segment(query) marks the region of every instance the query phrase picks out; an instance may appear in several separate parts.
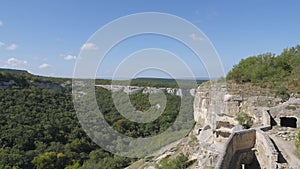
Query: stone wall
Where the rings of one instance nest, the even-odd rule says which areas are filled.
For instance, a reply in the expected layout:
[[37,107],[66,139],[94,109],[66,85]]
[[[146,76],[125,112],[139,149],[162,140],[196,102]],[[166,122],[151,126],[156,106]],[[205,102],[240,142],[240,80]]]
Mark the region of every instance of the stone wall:
[[252,159],[252,154],[248,152],[254,147],[256,138],[256,130],[254,129],[248,129],[250,130],[245,130],[239,131],[232,133],[227,142],[223,153],[220,158],[215,168],[216,169],[222,169],[235,168],[241,164],[243,159],[246,159],[244,158],[238,158],[243,154],[247,158],[250,157],[248,160],[242,162],[244,163],[251,163]]
[[[239,168],[243,164],[250,164],[253,160],[254,155],[255,155],[258,161],[261,168],[276,169],[278,165],[278,153],[274,145],[269,137],[266,133],[259,129],[251,129],[239,131],[232,133],[227,142],[224,151],[214,169],[218,169]],[[254,149],[254,153],[253,152]]]
[[269,169],[276,169],[278,158],[278,153],[274,145],[267,134],[261,130],[257,128],[256,133],[256,141],[255,145],[256,153],[255,153],[260,164],[266,168]]

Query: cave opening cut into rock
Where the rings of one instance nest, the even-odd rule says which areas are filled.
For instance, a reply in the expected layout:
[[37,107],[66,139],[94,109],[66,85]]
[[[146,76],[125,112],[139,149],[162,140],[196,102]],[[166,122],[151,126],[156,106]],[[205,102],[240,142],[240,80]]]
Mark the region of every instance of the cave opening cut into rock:
[[297,128],[297,118],[293,117],[280,117],[280,126],[284,127],[288,127]]

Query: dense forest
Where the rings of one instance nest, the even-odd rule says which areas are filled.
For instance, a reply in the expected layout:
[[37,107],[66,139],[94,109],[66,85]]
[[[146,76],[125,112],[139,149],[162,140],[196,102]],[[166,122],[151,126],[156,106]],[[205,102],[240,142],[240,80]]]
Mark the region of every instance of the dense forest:
[[287,48],[279,55],[277,55],[270,53],[261,54],[256,56],[252,56],[242,60],[236,65],[233,68],[227,75],[227,79],[237,83],[249,83],[272,89],[279,94],[286,98],[288,94],[295,93],[300,93],[300,45],[295,47]]
[[[0,109],[0,168],[7,169],[14,168],[31,169],[35,168],[40,169],[61,169],[94,168],[111,169],[122,168],[130,164],[137,159],[122,157],[112,154],[102,149],[91,140],[82,129],[75,112],[72,100],[71,83],[71,79],[64,79],[35,76],[25,71],[13,71],[1,70],[0,75]],[[165,93],[167,98],[167,104],[164,113],[156,120],[150,123],[135,124],[134,122],[124,119],[116,109],[113,103],[110,91],[96,86],[96,91],[97,103],[102,109],[106,120],[117,130],[129,136],[136,137],[155,135],[167,129],[174,122],[180,106],[180,97]],[[147,110],[150,106],[148,94],[138,93],[130,95],[131,103],[139,110]],[[47,85],[38,85],[43,83],[55,85],[52,89]],[[3,87],[8,81],[13,81],[9,86]],[[158,85],[158,82],[153,82],[153,86]]]

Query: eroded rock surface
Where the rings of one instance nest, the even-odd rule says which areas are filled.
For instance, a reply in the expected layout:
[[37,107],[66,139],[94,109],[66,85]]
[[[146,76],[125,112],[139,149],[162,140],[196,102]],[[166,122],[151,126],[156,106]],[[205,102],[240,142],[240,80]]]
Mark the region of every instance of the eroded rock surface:
[[[163,152],[156,153],[152,161],[143,162],[140,168],[145,168],[154,167],[159,160],[166,157],[171,158],[180,153],[188,154],[190,160],[195,160],[196,162],[188,168],[206,169],[204,168],[222,168],[220,164],[226,159],[228,164],[232,163],[232,159],[236,160],[234,164],[238,167],[243,164],[248,168],[295,168],[295,161],[300,161],[297,157],[292,157],[291,160],[283,158],[294,154],[283,154],[277,147],[277,140],[270,139],[269,135],[273,136],[288,142],[294,146],[294,142],[297,129],[300,124],[300,99],[293,97],[286,101],[274,96],[266,91],[253,91],[252,93],[245,89],[234,89],[230,85],[230,91],[226,91],[228,87],[222,83],[211,83],[207,82],[199,86],[195,93],[194,106],[194,119],[196,123],[194,128],[188,136],[180,140],[175,144],[166,146]],[[239,125],[235,118],[239,113],[246,113],[251,117],[253,130],[248,134],[239,134],[244,133],[245,129]],[[252,140],[250,144],[239,150],[240,142],[246,142]],[[248,161],[240,160],[247,157]],[[233,149],[238,151],[231,152]],[[245,151],[243,154],[240,150]],[[290,124],[292,126],[285,126]],[[295,127],[295,129],[288,129]],[[233,140],[239,140],[238,142]]]

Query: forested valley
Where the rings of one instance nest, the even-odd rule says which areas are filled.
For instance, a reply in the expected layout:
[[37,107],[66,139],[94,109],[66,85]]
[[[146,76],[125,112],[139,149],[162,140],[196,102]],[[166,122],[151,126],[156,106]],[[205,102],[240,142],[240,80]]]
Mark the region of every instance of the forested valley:
[[[40,169],[63,169],[92,168],[113,169],[125,167],[138,159],[122,157],[112,154],[104,150],[94,143],[84,132],[77,118],[72,101],[71,79],[53,78],[37,76],[31,74],[25,71],[18,71],[1,69],[0,76],[0,168],[7,169],[14,168],[31,169],[35,168]],[[169,127],[175,119],[180,107],[180,97],[174,95],[166,94],[168,100],[165,111],[161,117],[151,123],[136,124],[123,118],[117,111],[113,103],[110,91],[96,86],[96,94],[98,105],[103,108],[105,119],[117,130],[129,136],[138,137],[154,135],[163,131]],[[139,92],[134,94],[130,95],[131,102],[139,111],[147,110],[150,106],[148,95]],[[155,86],[158,82],[148,82],[146,83]],[[100,82],[108,83],[105,79]]]

